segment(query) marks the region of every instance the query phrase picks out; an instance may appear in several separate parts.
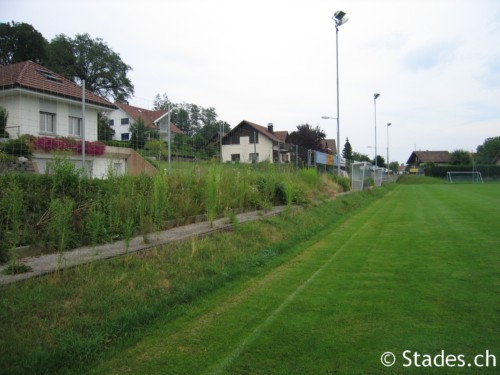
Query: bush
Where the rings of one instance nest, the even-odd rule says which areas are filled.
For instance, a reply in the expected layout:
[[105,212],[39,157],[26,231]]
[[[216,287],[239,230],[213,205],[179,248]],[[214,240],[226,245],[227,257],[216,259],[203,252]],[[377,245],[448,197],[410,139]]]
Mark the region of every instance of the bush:
[[341,176],[334,176],[333,178],[336,183],[341,187],[344,192],[347,192],[351,190],[351,181],[349,178]]
[[1,150],[6,154],[14,156],[22,156],[30,158],[32,154],[32,148],[30,142],[30,138],[26,136],[22,136],[16,139],[10,139],[5,143],[1,145]]

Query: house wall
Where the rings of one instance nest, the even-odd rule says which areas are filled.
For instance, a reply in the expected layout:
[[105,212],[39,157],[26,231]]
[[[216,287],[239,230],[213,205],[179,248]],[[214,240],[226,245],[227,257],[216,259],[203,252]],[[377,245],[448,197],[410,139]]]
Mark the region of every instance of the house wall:
[[[17,138],[19,135],[28,134],[35,136],[52,136],[69,137],[69,118],[70,114],[76,117],[81,117],[81,103],[74,101],[55,97],[47,95],[41,95],[23,90],[16,90],[5,91],[0,98],[0,106],[4,107],[8,111],[9,115],[7,125],[9,134],[11,138]],[[97,109],[89,107],[87,104],[85,112],[85,140],[90,141],[97,141]],[[40,132],[40,112],[45,106],[49,106],[55,110],[56,116],[56,129],[55,133],[46,133]],[[80,139],[80,137],[74,137]]]
[[271,140],[261,134],[260,133],[257,144],[250,143],[250,137],[246,136],[240,137],[240,144],[224,145],[222,147],[222,162],[232,161],[231,156],[233,154],[240,154],[240,163],[251,163],[250,154],[253,154],[254,152],[258,153],[259,157],[258,162],[266,161],[273,162],[273,144]]
[[[130,135],[130,126],[135,122],[126,112],[121,109],[117,109],[110,112],[107,116],[109,120],[113,120],[114,124],[111,127],[114,129],[115,133],[113,137],[114,140],[122,140],[121,135],[126,133]],[[121,125],[121,118],[129,118],[129,124]]]

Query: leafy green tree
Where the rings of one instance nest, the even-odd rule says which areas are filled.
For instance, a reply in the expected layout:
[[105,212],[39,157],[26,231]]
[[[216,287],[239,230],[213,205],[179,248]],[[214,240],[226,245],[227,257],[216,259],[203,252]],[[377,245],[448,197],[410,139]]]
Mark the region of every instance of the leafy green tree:
[[154,156],[159,160],[166,159],[168,155],[168,151],[164,141],[156,140],[151,140],[147,142],[146,141],[144,148],[144,149],[148,151],[149,154]]
[[470,165],[472,161],[472,159],[470,153],[464,150],[459,149],[454,151],[450,154],[450,158],[449,160],[452,165]]
[[359,153],[357,152],[353,152],[352,155],[353,160],[360,162],[365,162],[363,161],[370,162],[372,161],[368,155]]
[[124,101],[133,95],[134,91],[134,87],[127,75],[132,68],[121,60],[119,54],[115,52],[100,38],[92,39],[88,33],[83,34],[78,34],[73,38],[68,37],[63,34],[57,36],[51,41],[48,51],[47,66],[52,68],[54,71],[79,84],[85,79],[86,88],[98,95],[109,98],[111,97],[116,101]]
[[353,152],[352,147],[348,139],[349,138],[346,138],[346,142],[345,144],[342,152],[342,156],[344,159],[351,160],[353,159]]
[[169,105],[172,110],[171,117],[171,122],[173,123],[188,136],[200,135],[195,142],[204,142],[205,144],[211,140],[218,132],[222,131],[226,133],[230,131],[230,126],[227,122],[219,120],[215,108],[211,107],[206,108],[192,103],[172,103],[165,92],[163,95],[157,94],[154,100],[154,110],[167,109]]
[[72,39],[63,34],[59,34],[47,45],[46,52],[46,60],[44,64],[46,67],[69,79],[74,81],[77,76],[77,62],[73,50]]
[[145,144],[149,138],[150,132],[143,120],[140,118],[130,126],[131,137],[130,140],[131,147],[136,150],[139,149],[143,149]]
[[156,94],[155,98],[153,102],[154,108],[154,110],[159,110],[163,109],[166,110],[169,105],[171,109],[173,106],[166,93],[164,93],[161,97],[160,94]]
[[322,141],[325,139],[326,135],[317,125],[314,129],[310,124],[306,123],[297,126],[297,130],[290,133],[289,138],[290,143],[307,149],[316,150],[323,150]]
[[399,163],[397,161],[393,161],[389,163],[389,167],[388,168],[394,173],[398,173],[399,171]]
[[101,114],[98,114],[98,140],[101,141],[108,141],[112,140],[115,133],[115,131],[109,124],[108,117]]
[[0,106],[0,138],[8,138],[9,136],[9,134],[6,129],[7,125],[8,117],[9,116],[8,111],[4,108]]
[[478,163],[489,164],[493,162],[493,160],[500,151],[500,136],[495,137],[491,137],[486,139],[483,144],[477,147],[477,151]]
[[47,41],[32,25],[25,23],[13,22],[0,23],[0,65],[11,64],[29,60],[39,63],[44,62],[45,56]]
[[[386,168],[387,167],[384,156],[378,155],[377,156],[377,160],[376,164],[378,168],[379,167]],[[371,163],[375,165],[375,159],[373,159]]]

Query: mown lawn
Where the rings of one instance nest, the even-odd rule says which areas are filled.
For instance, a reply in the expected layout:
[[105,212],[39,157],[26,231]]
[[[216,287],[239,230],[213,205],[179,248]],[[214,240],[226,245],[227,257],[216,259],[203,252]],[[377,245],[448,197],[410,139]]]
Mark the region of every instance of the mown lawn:
[[[500,358],[500,294],[500,185],[486,185],[403,184],[327,231],[304,243],[290,244],[293,258],[264,274],[245,280],[193,304],[184,316],[157,324],[145,330],[140,340],[105,355],[99,364],[84,371],[96,374],[324,374],[420,373],[499,373],[492,361]],[[391,351],[396,361],[391,368],[381,364],[381,354]],[[488,354],[489,367],[475,368],[474,356]],[[479,357],[478,364],[486,365],[486,357]],[[441,358],[448,356],[448,367]],[[425,360],[425,354],[436,361]]]

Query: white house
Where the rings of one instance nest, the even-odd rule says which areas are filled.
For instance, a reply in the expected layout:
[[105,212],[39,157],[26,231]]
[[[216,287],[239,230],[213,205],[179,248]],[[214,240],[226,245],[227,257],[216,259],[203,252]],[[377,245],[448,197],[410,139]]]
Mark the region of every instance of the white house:
[[[45,172],[50,166],[50,160],[54,158],[51,152],[61,145],[72,144],[74,152],[69,154],[68,158],[78,167],[82,166],[84,161],[86,169],[90,176],[102,178],[110,173],[121,174],[128,170],[127,161],[134,155],[134,150],[115,152],[111,152],[102,143],[98,142],[98,113],[109,112],[117,108],[114,104],[88,90],[85,90],[85,116],[82,116],[83,91],[81,87],[69,80],[32,61],[26,61],[19,63],[0,66],[0,105],[8,111],[7,131],[11,138],[17,138],[22,135],[29,135],[33,136],[38,147],[34,150],[32,159],[37,165],[38,171]],[[86,141],[85,155],[76,147]]]
[[[115,103],[117,108],[108,114],[108,123],[115,132],[113,139],[117,140],[126,141],[130,140],[131,135],[130,126],[140,119],[142,119],[147,127],[159,131],[160,139],[166,141],[168,137],[168,115],[167,110],[150,110],[133,106],[126,103]],[[171,137],[172,137],[176,134],[184,134],[177,126],[171,123],[170,125]]]
[[286,144],[286,139],[288,132],[284,131],[278,132],[274,132],[273,125],[269,124],[267,128],[245,120],[240,123],[222,138],[222,162],[239,162],[246,163],[267,161],[272,163],[282,162],[290,162],[290,152]]

